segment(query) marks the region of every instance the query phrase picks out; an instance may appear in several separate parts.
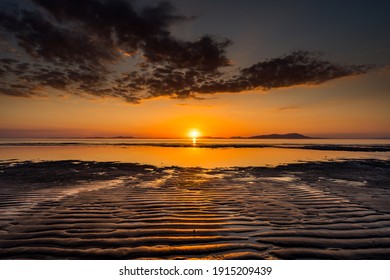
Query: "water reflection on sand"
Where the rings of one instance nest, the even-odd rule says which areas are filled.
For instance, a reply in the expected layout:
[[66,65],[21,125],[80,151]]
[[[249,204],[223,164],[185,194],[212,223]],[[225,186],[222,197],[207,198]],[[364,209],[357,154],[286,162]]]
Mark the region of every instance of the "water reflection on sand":
[[281,164],[310,161],[324,161],[344,159],[367,159],[371,158],[384,159],[390,159],[390,152],[330,151],[303,149],[275,148],[210,148],[184,147],[129,146],[0,146],[0,159],[36,160],[65,160],[108,161],[131,162],[161,166],[201,167],[208,168],[238,166],[275,166]]

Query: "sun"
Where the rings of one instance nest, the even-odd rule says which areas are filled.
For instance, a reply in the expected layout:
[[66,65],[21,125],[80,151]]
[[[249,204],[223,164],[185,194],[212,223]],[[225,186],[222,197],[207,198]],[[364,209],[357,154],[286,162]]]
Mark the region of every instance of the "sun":
[[192,129],[189,133],[190,137],[192,138],[196,138],[200,136],[200,132],[196,129]]
[[192,139],[193,144],[196,144],[196,139],[201,135],[199,130],[195,129],[191,129],[193,130],[190,130],[189,134],[188,134]]

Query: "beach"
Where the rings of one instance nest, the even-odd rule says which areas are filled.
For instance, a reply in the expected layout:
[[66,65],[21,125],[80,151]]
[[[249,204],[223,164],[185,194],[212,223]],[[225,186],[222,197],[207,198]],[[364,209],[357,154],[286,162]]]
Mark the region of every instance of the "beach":
[[0,259],[390,259],[390,161],[375,159],[347,159],[345,160],[301,162],[282,164],[275,166],[219,167],[214,168],[163,166],[107,161],[65,160],[49,160],[33,161],[1,160],[0,168]]

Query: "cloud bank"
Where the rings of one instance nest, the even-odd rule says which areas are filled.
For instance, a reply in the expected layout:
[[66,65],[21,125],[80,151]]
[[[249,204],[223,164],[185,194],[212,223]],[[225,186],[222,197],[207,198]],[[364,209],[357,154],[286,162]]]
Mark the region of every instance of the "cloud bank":
[[235,69],[234,74],[226,74],[233,66],[227,55],[227,48],[232,43],[229,39],[205,35],[194,41],[187,41],[174,37],[169,30],[171,26],[194,18],[176,14],[173,6],[167,2],[162,2],[156,6],[137,9],[129,2],[124,0],[32,0],[28,7],[20,7],[13,5],[4,6],[0,11],[0,49],[2,53],[0,60],[0,94],[14,96],[33,97],[47,94],[47,89],[52,88],[83,96],[106,97],[118,97],[132,103],[137,103],[144,99],[165,96],[175,98],[201,98],[205,94],[214,94],[220,92],[238,92],[261,89],[263,90],[300,85],[317,85],[336,78],[362,74],[371,69],[370,65],[341,65],[323,60],[316,53],[300,51],[259,62],[242,69]]

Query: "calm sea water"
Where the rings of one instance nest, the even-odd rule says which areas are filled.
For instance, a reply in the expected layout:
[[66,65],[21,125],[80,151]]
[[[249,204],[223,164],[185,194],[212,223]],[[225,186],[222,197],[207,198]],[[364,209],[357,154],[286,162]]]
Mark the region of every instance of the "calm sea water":
[[306,139],[302,140],[278,139],[200,139],[194,144],[192,139],[80,139],[70,138],[68,139],[0,139],[0,160],[30,160],[34,161],[49,160],[82,160],[130,162],[163,166],[203,167],[207,168],[241,166],[274,166],[288,163],[312,161],[322,161],[352,159],[375,159],[390,160],[390,139]]

